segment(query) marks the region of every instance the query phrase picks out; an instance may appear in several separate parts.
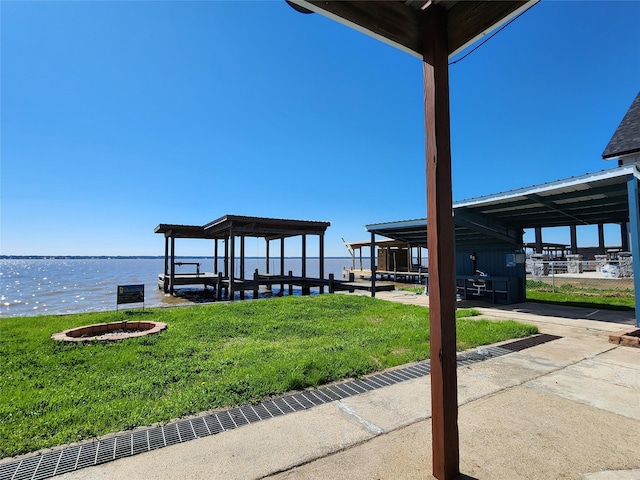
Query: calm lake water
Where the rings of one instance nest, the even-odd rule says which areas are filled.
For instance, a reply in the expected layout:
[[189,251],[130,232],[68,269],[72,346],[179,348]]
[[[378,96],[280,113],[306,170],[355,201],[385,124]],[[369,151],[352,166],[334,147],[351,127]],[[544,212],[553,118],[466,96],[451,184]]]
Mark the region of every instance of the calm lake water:
[[[145,284],[145,306],[152,307],[213,300],[213,296],[202,296],[202,288],[181,289],[183,295],[177,298],[165,294],[157,288],[157,278],[164,268],[164,258],[142,259],[6,259],[0,260],[0,317],[74,313],[92,311],[116,310],[116,285]],[[325,277],[334,272],[336,279],[342,279],[342,268],[351,266],[351,258],[325,258]],[[245,278],[251,278],[256,267],[262,273],[266,271],[265,258],[245,259]],[[180,258],[180,262],[201,262],[200,272],[213,272],[213,260],[202,258]],[[301,275],[301,258],[285,258],[285,272],[292,271],[294,275]],[[318,277],[319,259],[307,259],[307,276]],[[280,259],[270,259],[270,269],[271,273],[280,273]],[[191,264],[176,268],[178,272],[188,273],[196,270]],[[239,276],[239,261],[236,261],[236,276]],[[222,261],[218,270],[222,271]],[[368,261],[363,267],[368,269]]]

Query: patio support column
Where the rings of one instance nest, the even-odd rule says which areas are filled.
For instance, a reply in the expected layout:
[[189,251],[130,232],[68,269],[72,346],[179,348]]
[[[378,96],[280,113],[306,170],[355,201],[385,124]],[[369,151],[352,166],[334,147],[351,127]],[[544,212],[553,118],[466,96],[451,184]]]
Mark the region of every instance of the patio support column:
[[577,254],[577,228],[575,225],[571,225],[570,228],[570,246],[571,254]]
[[603,224],[599,224],[597,225],[598,229],[598,253],[603,256],[606,252],[605,243],[604,230],[604,226]]
[[427,191],[427,241],[429,248],[429,265],[430,341],[432,416],[432,461],[433,475],[440,480],[450,480],[459,475],[459,455],[456,344],[454,227],[453,220],[451,166],[447,26],[447,16],[445,8],[438,4],[432,4],[423,13],[423,56]]
[[535,253],[540,254],[542,254],[543,250],[542,237],[542,228],[540,227],[535,227]]
[[370,258],[371,282],[371,297],[375,297],[376,289],[375,290],[376,282],[376,274],[375,251],[375,233],[371,231]]
[[627,252],[629,251],[629,243],[628,224],[626,223],[622,223],[621,225],[620,223],[621,239],[621,247],[622,251]]
[[[629,227],[631,234],[631,248],[634,276],[633,274],[634,287],[636,299],[640,290],[640,197],[638,191],[638,181],[634,175],[630,175],[627,183],[629,210]],[[640,309],[636,303],[636,307],[635,311],[636,321],[636,327],[640,328]]]

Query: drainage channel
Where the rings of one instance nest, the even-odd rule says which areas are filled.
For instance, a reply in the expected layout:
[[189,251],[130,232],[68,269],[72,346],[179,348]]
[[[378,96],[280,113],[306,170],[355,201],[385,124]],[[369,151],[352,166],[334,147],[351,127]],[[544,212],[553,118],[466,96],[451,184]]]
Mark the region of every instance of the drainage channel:
[[[12,480],[43,479],[122,458],[238,428],[252,423],[303,410],[430,374],[430,361],[423,361],[410,366],[372,375],[360,380],[352,380],[284,396],[253,405],[246,405],[211,414],[87,443],[31,456],[12,462],[0,464],[0,480]],[[549,342],[562,337],[542,334],[497,346],[482,347],[457,355],[457,367],[468,365]]]

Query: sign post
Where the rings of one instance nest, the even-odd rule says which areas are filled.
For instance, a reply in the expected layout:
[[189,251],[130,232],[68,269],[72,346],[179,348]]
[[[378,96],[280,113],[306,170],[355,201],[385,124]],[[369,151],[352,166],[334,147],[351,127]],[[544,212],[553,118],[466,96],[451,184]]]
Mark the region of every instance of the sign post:
[[144,309],[144,284],[138,285],[117,285],[117,309],[120,304],[141,303],[143,304],[143,311]]

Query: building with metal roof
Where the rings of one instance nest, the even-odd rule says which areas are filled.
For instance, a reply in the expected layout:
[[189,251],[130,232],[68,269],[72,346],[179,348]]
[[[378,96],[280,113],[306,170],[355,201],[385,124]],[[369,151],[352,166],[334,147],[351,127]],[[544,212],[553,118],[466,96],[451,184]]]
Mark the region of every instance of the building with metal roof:
[[[524,301],[524,266],[516,266],[510,260],[513,253],[523,253],[523,229],[536,229],[536,243],[541,244],[540,229],[547,227],[569,226],[572,230],[572,243],[575,248],[575,226],[587,225],[619,224],[621,228],[622,248],[634,252],[633,271],[640,272],[640,229],[638,188],[640,157],[640,92],[634,100],[603,153],[603,159],[619,158],[619,167],[489,195],[453,202],[453,218],[456,248],[456,276],[473,275],[476,270],[487,271],[494,275],[514,277],[518,279],[517,291],[508,296],[512,301]],[[428,248],[426,218],[366,225],[373,238],[377,235]],[[640,292],[640,275],[634,275],[634,288]],[[636,309],[636,323],[640,327],[640,309]]]

